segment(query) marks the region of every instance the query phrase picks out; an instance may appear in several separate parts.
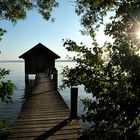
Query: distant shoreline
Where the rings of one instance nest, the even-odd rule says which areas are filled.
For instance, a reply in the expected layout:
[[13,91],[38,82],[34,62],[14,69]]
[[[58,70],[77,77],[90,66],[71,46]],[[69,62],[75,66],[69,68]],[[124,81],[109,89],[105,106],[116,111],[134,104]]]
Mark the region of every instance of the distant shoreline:
[[[0,63],[4,63],[13,62],[24,62],[24,60],[0,60]],[[63,60],[56,60],[56,62],[75,62],[77,61],[71,60],[65,60],[61,59]]]

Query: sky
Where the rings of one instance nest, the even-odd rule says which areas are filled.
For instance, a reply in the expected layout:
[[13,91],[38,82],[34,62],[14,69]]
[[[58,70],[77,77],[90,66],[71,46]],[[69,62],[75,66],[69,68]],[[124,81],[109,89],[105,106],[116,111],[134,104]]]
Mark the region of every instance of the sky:
[[[0,21],[0,27],[1,27],[7,30],[7,32],[3,37],[1,42],[0,40],[0,50],[1,52],[0,57],[0,61],[7,60],[19,60],[19,56],[33,47],[39,43],[41,43],[57,54],[62,58],[60,59],[66,59],[67,54],[68,55],[70,56],[74,54],[67,52],[67,50],[63,47],[63,43],[62,39],[71,39],[79,43],[82,42],[90,47],[91,47],[92,42],[91,38],[86,36],[82,36],[79,31],[83,28],[80,25],[80,17],[77,16],[74,10],[74,4],[69,0],[59,0],[59,7],[54,9],[52,15],[55,19],[55,22],[45,21],[40,14],[39,14],[35,11],[29,11],[27,15],[27,19],[19,21],[16,25],[14,25],[7,21]],[[110,38],[105,37],[102,30],[97,34],[97,39],[101,45],[107,38],[107,40]]]

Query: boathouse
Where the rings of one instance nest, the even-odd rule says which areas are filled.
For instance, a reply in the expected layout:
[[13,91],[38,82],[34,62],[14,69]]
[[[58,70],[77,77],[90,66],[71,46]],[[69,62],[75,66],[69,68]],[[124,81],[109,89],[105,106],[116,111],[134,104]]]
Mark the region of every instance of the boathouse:
[[55,67],[55,59],[57,59],[61,57],[59,56],[55,53],[43,45],[43,44],[40,43],[38,44],[26,52],[22,54],[19,58],[23,58],[25,62],[25,80],[28,80],[28,75],[31,74],[43,73],[49,71],[49,73],[50,75],[52,71]]

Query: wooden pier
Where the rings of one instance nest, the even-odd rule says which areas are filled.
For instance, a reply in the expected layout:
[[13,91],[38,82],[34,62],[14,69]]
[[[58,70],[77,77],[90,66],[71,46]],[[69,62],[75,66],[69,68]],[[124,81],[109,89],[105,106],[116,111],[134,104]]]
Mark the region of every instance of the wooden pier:
[[55,82],[42,73],[40,73],[39,75],[38,73],[36,80],[35,79],[35,84],[28,92],[28,96],[24,103],[23,104],[21,111],[15,123],[11,129],[11,134],[8,138],[8,140],[59,140],[75,140],[80,138],[81,133],[83,129],[82,128],[77,121],[75,121],[71,123],[70,112],[68,107],[61,96],[57,90],[55,86]]

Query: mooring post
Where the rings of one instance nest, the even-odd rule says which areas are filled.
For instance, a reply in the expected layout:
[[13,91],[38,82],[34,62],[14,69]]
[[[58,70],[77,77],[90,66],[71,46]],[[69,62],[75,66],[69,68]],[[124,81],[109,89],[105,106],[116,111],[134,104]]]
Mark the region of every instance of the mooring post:
[[71,112],[70,117],[73,119],[77,119],[77,115],[78,117],[77,112],[77,107],[78,93],[78,88],[77,87],[73,87],[72,89],[71,87],[71,110],[70,114]]
[[48,78],[49,74],[49,68],[47,68],[46,71],[46,75]]
[[28,74],[25,74],[25,85],[28,86],[29,84],[29,78]]
[[58,72],[56,68],[54,68],[53,75],[53,79],[55,83],[55,89],[57,89],[58,81]]

